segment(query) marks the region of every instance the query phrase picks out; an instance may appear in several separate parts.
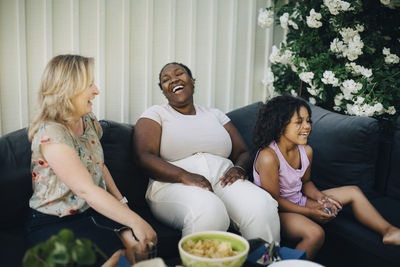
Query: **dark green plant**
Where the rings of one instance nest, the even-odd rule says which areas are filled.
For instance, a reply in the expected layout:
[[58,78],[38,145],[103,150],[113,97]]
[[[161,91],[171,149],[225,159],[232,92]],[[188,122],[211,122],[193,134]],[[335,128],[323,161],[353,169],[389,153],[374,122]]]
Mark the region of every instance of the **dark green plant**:
[[38,244],[27,251],[23,260],[23,267],[44,267],[79,266],[86,266],[95,264],[97,256],[98,254],[106,260],[107,256],[92,242],[88,239],[75,239],[72,231],[67,229],[63,229],[56,235],[51,236],[47,241]]

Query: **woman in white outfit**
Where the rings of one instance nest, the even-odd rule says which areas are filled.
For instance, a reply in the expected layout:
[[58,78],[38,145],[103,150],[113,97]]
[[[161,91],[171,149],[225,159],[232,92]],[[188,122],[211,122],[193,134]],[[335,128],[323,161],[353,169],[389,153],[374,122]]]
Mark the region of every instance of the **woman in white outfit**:
[[193,97],[195,80],[189,68],[182,64],[173,62],[165,65],[159,75],[160,87],[169,104],[152,106],[144,112],[136,124],[134,138],[135,148],[139,161],[151,178],[146,195],[147,200],[155,216],[162,221],[171,226],[182,231],[183,235],[206,230],[227,230],[231,222],[244,237],[248,239],[261,237],[265,240],[279,242],[280,236],[280,227],[276,201],[266,192],[245,179],[247,170],[251,168],[251,158],[246,144],[228,117],[222,112],[216,109],[200,106],[193,103]]

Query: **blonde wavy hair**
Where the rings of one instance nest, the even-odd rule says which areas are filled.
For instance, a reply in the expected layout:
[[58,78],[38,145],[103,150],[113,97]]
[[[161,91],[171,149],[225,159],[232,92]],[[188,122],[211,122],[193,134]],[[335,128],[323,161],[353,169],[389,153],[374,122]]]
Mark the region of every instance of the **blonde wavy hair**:
[[88,88],[93,81],[94,73],[94,59],[76,55],[60,55],[51,59],[47,65],[43,73],[38,98],[38,103],[37,110],[30,125],[28,132],[30,142],[38,130],[41,124],[47,121],[52,121],[61,123],[65,125],[72,120],[75,108],[71,101],[75,96],[81,93]]

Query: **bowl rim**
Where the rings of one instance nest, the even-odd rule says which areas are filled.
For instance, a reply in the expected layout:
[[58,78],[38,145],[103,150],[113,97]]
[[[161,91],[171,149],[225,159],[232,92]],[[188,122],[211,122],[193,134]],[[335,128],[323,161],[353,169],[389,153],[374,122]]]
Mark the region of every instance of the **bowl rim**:
[[[202,261],[205,262],[218,262],[235,260],[244,256],[248,254],[249,250],[249,244],[247,240],[243,237],[239,235],[233,233],[222,231],[199,231],[201,232],[196,232],[185,236],[181,238],[178,244],[178,248],[179,252],[183,254],[184,256],[188,256],[196,260]],[[198,256],[191,254],[183,249],[182,247],[182,243],[187,240],[194,237],[204,235],[206,234],[225,236],[228,236],[237,239],[241,241],[245,244],[245,249],[241,252],[236,255],[228,257],[218,258],[209,258]]]

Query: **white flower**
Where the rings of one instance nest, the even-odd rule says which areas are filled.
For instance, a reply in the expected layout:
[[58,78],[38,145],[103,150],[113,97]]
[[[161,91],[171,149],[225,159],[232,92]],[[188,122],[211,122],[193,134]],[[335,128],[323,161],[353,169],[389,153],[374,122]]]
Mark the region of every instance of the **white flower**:
[[292,89],[290,92],[292,96],[297,97],[298,95],[296,91]]
[[298,26],[294,21],[290,20],[289,19],[288,24],[294,28],[294,29],[298,30]]
[[309,103],[313,104],[314,106],[316,103],[316,99],[314,97],[310,97],[309,99]]
[[280,24],[283,29],[287,29],[288,28],[289,14],[290,13],[285,13],[279,18],[280,20]]
[[344,97],[342,93],[340,93],[336,95],[334,99],[334,102],[336,106],[340,106],[342,103],[342,101]]
[[355,26],[357,31],[359,32],[363,32],[364,30],[364,26],[359,24],[358,24]]
[[267,28],[271,26],[273,24],[274,20],[273,18],[274,12],[269,10],[261,9],[259,11],[258,21],[258,25],[263,28]]
[[293,59],[294,56],[292,51],[291,50],[287,48],[284,52],[280,57],[280,63],[284,65],[287,65],[291,63]]
[[400,60],[398,56],[394,54],[391,54],[390,52],[390,48],[385,48],[384,46],[382,53],[386,56],[385,59],[385,63],[388,64],[395,64],[399,63]]
[[341,41],[337,38],[336,38],[331,42],[330,46],[330,50],[335,53],[339,53],[341,56],[342,52],[346,49],[346,47],[343,42],[344,41]]
[[322,88],[318,89],[316,87],[313,83],[311,86],[312,87],[307,87],[307,91],[313,96],[319,96],[319,95],[323,90]]
[[384,111],[387,113],[391,115],[394,115],[396,112],[396,110],[394,106],[390,106]]
[[357,75],[361,75],[367,78],[371,77],[372,75],[372,69],[368,69],[353,62],[349,63],[346,63],[345,66],[349,67],[352,71],[353,74]]
[[306,17],[306,21],[308,26],[311,28],[318,28],[322,26],[322,22],[319,21],[322,17],[320,13],[315,12],[315,10],[313,9],[310,10],[310,15]]
[[[292,26],[293,28],[297,30],[298,29],[298,25],[293,21],[289,18],[289,13],[285,12],[279,19],[280,19],[280,24],[283,29],[288,29],[288,26]],[[295,13],[290,17],[294,17],[298,15]]]
[[338,80],[335,76],[335,74],[331,71],[325,71],[323,74],[323,78],[320,80],[325,84],[330,84],[334,86],[335,87],[339,86]]
[[336,57],[347,57],[351,62],[357,59],[359,55],[363,54],[362,49],[365,46],[360,36],[357,31],[350,28],[343,28],[340,33],[344,41],[340,41],[337,37],[332,41],[330,45],[330,50],[338,55]]
[[384,47],[382,52],[384,56],[385,55],[389,55],[390,53],[390,48],[388,48]]
[[341,111],[342,110],[340,106],[335,106],[332,108],[336,111]]
[[351,79],[347,80],[345,80],[340,88],[343,94],[345,100],[351,100],[353,97],[352,93],[353,94],[357,93],[361,88],[362,90],[362,84],[360,83],[358,83]]
[[390,54],[386,56],[385,59],[385,63],[390,64],[395,64],[399,63],[400,60],[398,56],[394,54]]
[[339,32],[342,37],[344,42],[347,43],[351,41],[354,36],[358,35],[358,31],[356,30],[351,29],[353,28],[344,28],[339,31],[341,32]]
[[380,115],[384,113],[384,109],[382,104],[381,103],[377,103],[373,106],[374,112],[374,113],[378,113],[376,114]]
[[272,64],[275,64],[280,62],[280,50],[274,45],[273,45],[271,53],[269,59]]
[[389,0],[380,0],[380,1],[383,5],[387,5],[386,6],[390,4],[391,1]]
[[312,82],[313,77],[314,79],[314,73],[312,72],[303,72],[299,74],[299,78],[306,83],[311,84]]
[[340,11],[345,11],[350,10],[350,3],[344,1],[336,0],[324,0],[323,2],[325,6],[329,9],[329,11],[332,15],[336,15],[339,14]]
[[272,84],[273,84],[274,80],[274,76],[273,72],[272,72],[270,67],[268,68],[267,68],[264,74],[264,80],[263,78],[262,82],[264,86],[268,86]]
[[294,62],[290,62],[289,65],[290,66],[292,71],[296,73],[297,73],[298,69],[298,67],[294,64],[292,63]]
[[365,98],[361,96],[357,96],[355,103],[360,104],[362,104],[365,100]]

